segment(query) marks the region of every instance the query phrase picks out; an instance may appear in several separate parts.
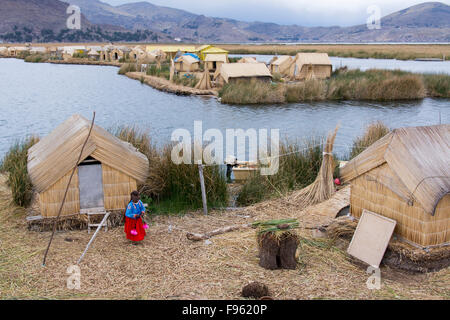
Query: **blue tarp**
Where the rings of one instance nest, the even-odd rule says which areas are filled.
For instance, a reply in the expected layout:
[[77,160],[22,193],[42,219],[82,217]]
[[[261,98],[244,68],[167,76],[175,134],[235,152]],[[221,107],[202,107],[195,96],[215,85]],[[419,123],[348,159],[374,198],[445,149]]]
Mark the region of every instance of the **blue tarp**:
[[[196,59],[196,60],[200,60],[200,59],[196,54],[192,53],[186,53],[181,56],[183,56],[188,55]],[[180,57],[178,57],[174,59],[174,62],[177,62]]]

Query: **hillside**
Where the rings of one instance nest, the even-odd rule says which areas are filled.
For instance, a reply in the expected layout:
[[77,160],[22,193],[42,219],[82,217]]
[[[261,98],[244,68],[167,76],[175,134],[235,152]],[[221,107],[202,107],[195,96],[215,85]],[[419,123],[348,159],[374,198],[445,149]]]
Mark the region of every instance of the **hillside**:
[[119,24],[109,24],[106,20],[104,24],[92,24],[82,13],[81,20],[81,30],[71,30],[67,29],[67,20],[70,15],[66,13],[68,4],[57,0],[0,0],[0,39],[6,42],[57,42],[104,41],[150,41],[159,39],[165,39],[164,36],[150,31],[142,32],[131,31],[123,27]]
[[429,2],[410,7],[382,18],[382,30],[370,30],[364,25],[343,28],[339,27],[315,27],[309,28],[295,25],[285,26],[273,23],[257,22],[243,22],[231,19],[208,17],[191,13],[181,10],[159,6],[146,2],[131,3],[115,7],[97,0],[63,0],[80,6],[88,18],[94,23],[107,23],[121,26],[130,29],[147,29],[165,34],[170,38],[178,38],[186,42],[266,42],[271,41],[282,42],[337,42],[400,41],[450,41],[450,6],[437,2]]
[[[64,0],[67,4],[57,0],[1,0],[0,5],[0,37],[7,41],[33,40],[44,41],[52,39],[41,34],[43,30],[52,30],[54,41],[71,40],[55,34],[64,30],[67,17],[65,10],[69,3],[77,5],[83,10],[83,30],[78,32],[68,32],[68,34],[76,34],[79,40],[133,41],[172,42],[179,38],[182,42],[240,43],[267,42],[450,42],[450,6],[437,2],[429,2],[410,7],[381,18],[381,30],[368,30],[366,25],[347,27],[307,27],[261,22],[244,22],[231,19],[210,17],[199,15],[182,10],[156,5],[146,2],[139,2],[116,6],[109,5],[98,0]],[[19,37],[16,32],[22,33]]]

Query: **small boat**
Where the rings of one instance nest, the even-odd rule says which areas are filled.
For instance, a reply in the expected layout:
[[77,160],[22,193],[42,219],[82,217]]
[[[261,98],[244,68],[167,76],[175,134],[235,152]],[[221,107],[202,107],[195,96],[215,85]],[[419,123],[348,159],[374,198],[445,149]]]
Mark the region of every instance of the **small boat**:
[[416,58],[415,61],[429,61],[433,62],[440,61],[444,61],[443,59],[439,58]]
[[257,163],[255,162],[241,161],[243,162],[237,162],[237,166],[233,168],[234,177],[236,182],[244,182],[250,178],[252,174],[253,174],[260,170],[260,169]]

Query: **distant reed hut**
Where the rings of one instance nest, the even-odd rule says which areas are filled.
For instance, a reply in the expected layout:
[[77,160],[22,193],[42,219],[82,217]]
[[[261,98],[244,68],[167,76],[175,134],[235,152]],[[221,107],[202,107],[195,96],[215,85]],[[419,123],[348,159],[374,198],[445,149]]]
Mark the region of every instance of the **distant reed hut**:
[[395,232],[401,237],[412,243],[423,247],[430,246],[439,246],[450,242],[450,124],[396,129],[379,140],[345,165],[340,171],[342,182],[351,182],[350,212],[353,216],[360,217],[364,208],[397,221]]
[[294,60],[291,56],[280,56],[278,57],[274,57],[269,64],[269,69],[272,74],[277,73],[281,74],[281,75],[285,76],[289,75],[289,70]]
[[197,48],[196,47],[196,52],[200,59],[204,61],[206,61],[207,56],[210,55],[225,55],[227,59],[228,57],[228,51],[221,48],[216,47],[212,45],[204,45]]
[[272,76],[267,66],[263,63],[224,63],[220,68],[215,74],[215,80],[218,85],[223,85],[227,83],[232,83],[238,81],[251,81],[253,80],[265,82],[271,82]]
[[193,54],[189,54],[189,53],[181,56],[175,59],[174,62],[175,70],[179,72],[194,72],[199,70],[200,66],[199,62],[201,61]]
[[6,47],[0,47],[0,56],[7,56],[9,55],[8,48]]
[[158,52],[160,51],[164,53],[164,59],[165,59],[167,55],[169,58],[175,58],[176,54],[180,51],[182,53],[196,53],[197,51],[196,47],[195,46],[183,45],[149,45],[145,48],[147,52]]
[[325,79],[331,77],[332,69],[332,64],[329,58],[327,53],[298,53],[295,58],[293,64],[291,65],[289,73],[292,80],[300,80],[321,79]]
[[223,64],[229,62],[226,54],[207,54],[204,60],[205,64],[205,68],[214,72],[216,70]]
[[87,55],[89,59],[97,61],[100,60],[100,53],[93,49],[91,49],[87,54]]
[[118,61],[122,59],[125,60],[129,59],[131,49],[125,46],[121,46],[123,47],[116,47],[110,51],[110,61]]
[[28,52],[29,50],[29,48],[27,47],[9,47],[8,49],[9,53],[9,56],[13,57],[17,56],[21,53],[24,52]]
[[29,50],[30,53],[33,54],[44,54],[48,52],[48,49],[45,47],[30,47]]
[[79,115],[73,115],[30,149],[28,153],[28,172],[33,185],[39,196],[39,204],[42,217],[53,217],[57,216],[72,170],[76,167],[62,212],[63,216],[78,214],[83,209],[94,209],[103,208],[107,210],[120,210],[125,208],[130,198],[130,192],[137,189],[137,184],[145,181],[148,174],[149,166],[147,157],[140,153],[130,144],[119,139],[100,127],[95,125],[83,153],[81,163],[76,163],[90,127],[90,121]]
[[141,47],[137,46],[133,48],[130,53],[130,60],[133,61],[142,61],[146,58],[147,54],[146,53]]
[[244,57],[242,58],[236,62],[239,63],[256,63],[254,64],[260,63],[255,59],[257,58],[251,57]]

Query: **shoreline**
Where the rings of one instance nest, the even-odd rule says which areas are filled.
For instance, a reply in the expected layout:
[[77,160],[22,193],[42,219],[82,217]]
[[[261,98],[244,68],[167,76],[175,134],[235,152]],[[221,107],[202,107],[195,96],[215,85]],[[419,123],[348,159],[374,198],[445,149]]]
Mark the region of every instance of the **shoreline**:
[[[424,84],[416,84],[418,94],[410,93],[406,94],[395,95],[386,99],[383,95],[367,98],[363,95],[353,95],[353,94],[334,96],[324,96],[322,91],[328,92],[329,90],[324,90],[335,78],[324,80],[289,83],[276,83],[268,88],[264,89],[262,93],[254,92],[250,96],[243,100],[239,95],[249,96],[244,91],[234,90],[239,96],[229,95],[222,100],[222,95],[226,94],[230,87],[228,84],[225,88],[216,88],[209,90],[201,90],[171,82],[164,78],[148,75],[142,72],[129,72],[124,75],[131,79],[136,80],[153,88],[163,92],[187,96],[195,95],[196,96],[213,97],[217,99],[223,104],[251,105],[264,104],[281,104],[302,102],[325,101],[334,101],[339,100],[344,101],[388,101],[419,100],[427,97],[448,99],[450,96],[449,89],[447,91],[449,75],[442,79],[438,79],[444,75],[430,75],[419,73],[401,72],[422,79],[416,79],[416,82],[421,82]],[[28,62],[20,57],[0,57],[1,58],[13,58],[22,60],[27,63],[44,63],[68,65],[89,65],[122,67],[125,63],[105,61],[95,61],[79,59],[63,60],[49,60],[33,62]],[[351,86],[358,85],[358,80],[354,79],[350,79],[340,83],[349,91]],[[431,85],[430,89],[424,82],[424,77],[431,78],[435,76],[436,80],[426,81]],[[274,85],[283,87],[280,92],[275,92]],[[359,71],[365,77],[369,75],[369,71]],[[379,69],[377,70],[381,72],[393,73],[394,71]],[[405,86],[401,86],[404,90],[408,91],[411,83]],[[294,97],[285,97],[287,89]],[[398,77],[391,76],[392,79],[383,79],[386,80],[398,80]],[[421,86],[426,91],[420,94]],[[380,94],[386,90],[387,87],[382,90],[378,90]],[[254,89],[248,88],[251,92]]]
[[147,75],[142,72],[129,72],[124,75],[131,79],[140,81],[145,84],[163,92],[173,93],[179,95],[186,95],[209,96],[217,98],[218,96],[218,90],[201,90],[189,87],[178,85],[173,83],[168,80],[158,77]]

